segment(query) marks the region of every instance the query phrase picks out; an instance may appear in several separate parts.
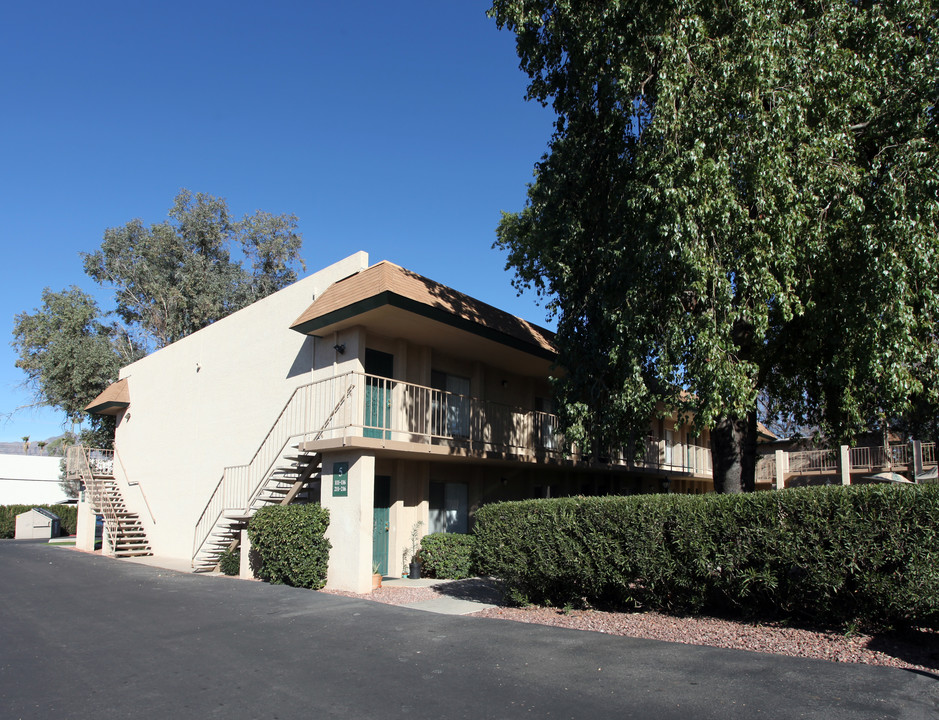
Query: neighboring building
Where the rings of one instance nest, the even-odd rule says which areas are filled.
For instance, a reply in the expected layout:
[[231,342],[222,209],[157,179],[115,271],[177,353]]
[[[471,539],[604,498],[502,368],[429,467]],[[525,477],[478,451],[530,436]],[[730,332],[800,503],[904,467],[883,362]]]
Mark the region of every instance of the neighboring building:
[[89,411],[116,415],[116,453],[93,452],[69,465],[76,474],[83,469],[93,505],[104,513],[114,549],[193,560],[194,568],[214,566],[218,555],[258,506],[283,499],[316,500],[331,510],[328,586],[361,592],[370,589],[373,561],[387,574],[401,575],[412,530],[420,522],[421,532],[468,532],[478,506],[501,499],[662,491],[703,492],[712,489],[708,432],[697,438],[671,418],[650,423],[645,461],[583,457],[557,433],[549,382],[555,356],[551,332],[386,261],[369,266],[366,253],[357,253],[123,369],[117,382],[89,405]]
[[0,454],[0,505],[22,504],[27,505],[43,505],[58,504],[66,501],[66,493],[60,488],[61,464],[63,458],[20,454]]

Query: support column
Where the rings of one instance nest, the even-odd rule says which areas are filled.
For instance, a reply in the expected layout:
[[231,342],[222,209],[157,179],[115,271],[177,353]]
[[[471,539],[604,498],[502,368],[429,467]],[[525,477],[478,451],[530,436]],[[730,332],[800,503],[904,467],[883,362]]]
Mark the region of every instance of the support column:
[[851,467],[849,447],[843,444],[840,448],[840,457],[839,466],[841,478],[841,484],[846,486],[851,484],[851,480],[850,471]]
[[251,548],[251,544],[247,529],[240,530],[240,557],[239,578],[244,579],[254,579],[255,576],[250,564]]
[[331,543],[326,587],[360,593],[370,592],[372,571],[372,539],[374,510],[374,491],[375,459],[373,455],[357,452],[340,452],[324,455],[322,463],[321,505],[330,511],[330,519],[326,537]]
[[77,508],[76,549],[92,552],[95,548],[96,516],[93,510],[91,503],[86,500],[86,494],[84,490],[79,494],[79,500]]
[[777,450],[775,452],[775,487],[777,490],[781,490],[785,488],[785,454],[783,450]]
[[913,481],[917,483],[917,479],[923,472],[923,462],[922,443],[918,440],[912,440],[913,462]]

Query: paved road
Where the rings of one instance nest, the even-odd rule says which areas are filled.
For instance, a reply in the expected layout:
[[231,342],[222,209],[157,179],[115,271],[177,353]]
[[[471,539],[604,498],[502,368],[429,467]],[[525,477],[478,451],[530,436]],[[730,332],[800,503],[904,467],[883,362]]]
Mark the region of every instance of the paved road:
[[261,583],[179,573],[22,541],[0,541],[0,718],[174,718],[448,718],[681,718],[733,720],[739,718],[886,718],[935,719],[939,714],[939,678],[919,673],[615,637],[595,633],[429,613]]

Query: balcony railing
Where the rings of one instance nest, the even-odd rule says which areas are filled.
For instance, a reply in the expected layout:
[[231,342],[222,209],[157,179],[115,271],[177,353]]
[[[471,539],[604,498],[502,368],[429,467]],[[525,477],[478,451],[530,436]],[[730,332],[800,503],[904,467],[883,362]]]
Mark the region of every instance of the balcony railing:
[[[332,397],[348,395],[348,402],[325,425],[319,426],[320,417],[313,418],[310,427],[317,427],[316,438],[324,441],[356,437],[459,448],[477,452],[499,452],[530,457],[584,460],[587,456],[562,437],[555,414],[531,410],[407,382],[362,373],[352,372],[322,381],[318,389]],[[692,444],[668,444],[662,439],[648,438],[643,459],[634,460],[623,453],[605,453],[604,462],[643,469],[711,476],[711,457],[709,448]]]
[[72,446],[66,449],[66,475],[70,478],[80,478],[83,470],[97,477],[114,477],[114,450],[108,449],[87,448],[83,446]]
[[932,465],[936,464],[936,443],[922,443],[921,447],[922,449],[922,460],[924,464]]
[[909,444],[895,444],[885,448],[881,446],[850,448],[850,459],[852,468],[879,468],[897,466],[905,466],[911,464],[911,449]]
[[797,474],[802,473],[837,473],[839,465],[839,453],[835,450],[822,449],[792,452],[787,453],[787,469],[789,473]]
[[[888,445],[888,447],[876,446],[853,447],[848,449],[849,472],[876,472],[893,468],[910,468],[914,463],[914,451],[910,443]],[[840,453],[835,449],[821,450],[793,451],[785,454],[785,471],[789,474],[834,474],[840,472]],[[934,443],[921,443],[922,464],[927,466],[936,464],[936,451]]]

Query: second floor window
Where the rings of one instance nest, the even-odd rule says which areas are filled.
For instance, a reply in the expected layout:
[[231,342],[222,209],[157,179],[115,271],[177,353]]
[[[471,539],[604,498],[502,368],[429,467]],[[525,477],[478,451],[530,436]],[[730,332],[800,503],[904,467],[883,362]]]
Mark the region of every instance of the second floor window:
[[433,424],[433,434],[439,436],[464,439],[469,437],[470,419],[470,382],[468,378],[437,371],[431,371],[431,386],[434,391],[432,404]]

